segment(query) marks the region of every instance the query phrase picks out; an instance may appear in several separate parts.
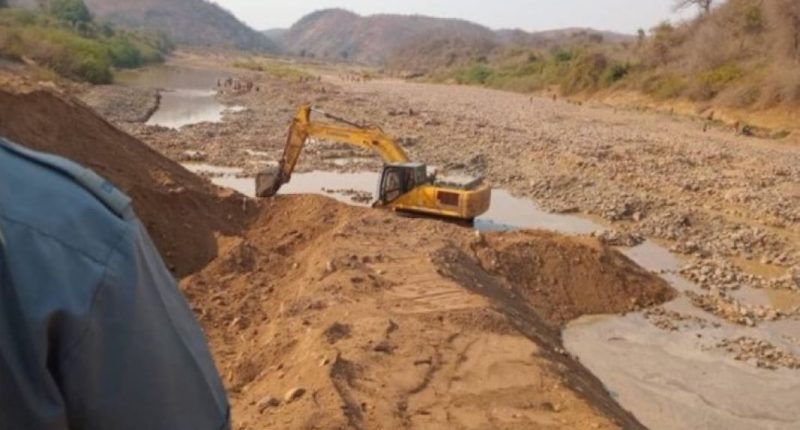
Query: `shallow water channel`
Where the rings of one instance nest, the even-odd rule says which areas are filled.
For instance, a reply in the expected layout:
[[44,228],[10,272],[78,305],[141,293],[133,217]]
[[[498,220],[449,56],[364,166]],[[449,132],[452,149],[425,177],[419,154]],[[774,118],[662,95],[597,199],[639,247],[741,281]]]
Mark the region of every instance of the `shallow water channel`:
[[221,121],[223,113],[229,109],[235,110],[237,108],[227,108],[216,99],[216,88],[218,79],[224,79],[224,73],[212,70],[169,65],[142,69],[134,71],[125,71],[118,74],[115,79],[121,84],[159,90],[161,95],[160,105],[147,122],[148,125],[156,125],[175,129],[188,125],[203,122],[217,122]]
[[[585,317],[570,324],[563,333],[565,347],[602,380],[613,397],[648,427],[654,429],[800,429],[800,370],[764,370],[738,361],[715,347],[721,340],[747,336],[767,340],[788,351],[800,354],[800,325],[797,321],[765,322],[754,328],[745,328],[731,324],[692,306],[686,297],[682,295],[664,307],[686,314],[699,316],[720,326],[685,327],[673,332],[661,330],[645,319],[642,313]],[[476,228],[483,230],[543,229],[570,234],[586,234],[606,228],[601,225],[579,216],[551,214],[543,211],[532,201],[515,197],[503,190],[493,190],[491,211],[476,220]],[[350,204],[355,204],[341,191],[352,190],[375,193],[378,180],[377,173],[339,173],[317,172],[293,174],[291,182],[281,189],[281,194],[322,194]],[[660,274],[679,291],[702,290],[677,274],[683,262],[660,245],[648,241],[639,246],[621,251],[644,268]],[[240,170],[200,165],[186,165],[190,170],[221,175],[211,180],[218,185],[229,187],[250,196],[254,195],[254,179],[236,177]],[[770,297],[761,291],[751,290],[739,294],[752,302],[770,303]]]

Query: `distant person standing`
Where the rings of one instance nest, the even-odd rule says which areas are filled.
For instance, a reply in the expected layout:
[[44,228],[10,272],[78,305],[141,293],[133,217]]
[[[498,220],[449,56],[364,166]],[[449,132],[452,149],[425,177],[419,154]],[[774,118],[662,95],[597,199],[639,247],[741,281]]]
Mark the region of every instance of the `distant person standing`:
[[90,171],[61,158],[34,152],[0,138],[0,430],[221,430],[229,428],[229,405],[201,329],[139,220],[134,216],[130,199]]

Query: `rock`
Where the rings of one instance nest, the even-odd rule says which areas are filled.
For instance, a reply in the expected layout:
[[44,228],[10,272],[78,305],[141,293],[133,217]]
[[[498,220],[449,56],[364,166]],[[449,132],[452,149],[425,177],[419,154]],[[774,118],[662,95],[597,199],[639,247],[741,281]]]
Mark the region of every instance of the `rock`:
[[256,405],[258,409],[259,413],[263,413],[266,409],[279,406],[281,404],[280,400],[270,395],[265,396],[265,397],[258,401]]
[[291,389],[285,394],[284,399],[288,404],[299,399],[306,393],[306,389],[301,387],[296,387]]
[[624,233],[614,230],[604,230],[602,231],[597,231],[592,233],[592,236],[597,238],[602,243],[608,246],[630,247],[634,247],[644,242],[646,240],[642,236],[632,233]]

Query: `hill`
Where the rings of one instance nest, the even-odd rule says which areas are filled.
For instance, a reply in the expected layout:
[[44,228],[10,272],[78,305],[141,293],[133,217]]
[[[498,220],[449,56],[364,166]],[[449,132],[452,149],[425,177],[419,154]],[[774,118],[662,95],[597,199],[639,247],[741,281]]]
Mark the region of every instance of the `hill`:
[[570,42],[574,42],[586,40],[617,43],[622,42],[630,42],[635,40],[635,36],[627,34],[608,31],[604,31],[587,28],[564,28],[558,29],[533,32],[528,32],[518,29],[501,29],[496,32],[501,42],[505,44],[509,44],[543,48],[550,47]]
[[584,40],[618,42],[635,40],[634,36],[583,28],[573,28],[532,33],[521,30],[494,30],[468,21],[413,15],[400,15],[384,14],[363,16],[341,9],[328,9],[314,12],[304,17],[287,30],[275,29],[265,32],[283,48],[287,53],[327,60],[346,61],[383,66],[395,71],[424,73],[445,68],[462,66],[494,56],[509,46],[536,48],[546,48],[572,41]]
[[387,14],[364,16],[340,9],[330,9],[315,12],[306,16],[293,25],[280,39],[283,49],[292,54],[332,60],[346,60],[368,64],[384,64],[396,51],[404,49],[414,49],[421,41],[457,39],[480,45],[491,45],[495,43],[496,36],[493,31],[480,25],[457,19],[445,19],[420,16],[393,15]]
[[274,28],[272,29],[264,30],[260,32],[274,43],[281,41],[283,37],[289,29],[279,28]]
[[[163,33],[176,43],[183,45],[225,47],[238,49],[277,52],[277,47],[269,38],[245,25],[229,12],[217,5],[205,0],[139,0],[135,1],[117,0],[84,0],[96,17],[125,27],[155,31]],[[11,5],[26,7],[36,7],[38,0],[10,0]]]

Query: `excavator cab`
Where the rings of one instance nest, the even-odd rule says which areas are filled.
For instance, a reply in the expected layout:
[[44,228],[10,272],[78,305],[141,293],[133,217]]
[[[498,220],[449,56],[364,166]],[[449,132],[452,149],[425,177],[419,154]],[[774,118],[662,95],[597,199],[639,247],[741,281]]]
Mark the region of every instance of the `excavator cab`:
[[437,178],[433,175],[428,175],[426,165],[420,162],[385,163],[381,176],[377,198],[372,207],[380,207],[408,213],[425,214],[436,217],[453,218],[469,222],[488,210],[491,197],[491,189],[484,183],[482,178],[468,177],[453,177]]
[[409,162],[407,163],[393,163],[385,165],[380,179],[377,202],[381,205],[386,206],[419,186],[428,182],[427,177],[427,165],[420,163]]

